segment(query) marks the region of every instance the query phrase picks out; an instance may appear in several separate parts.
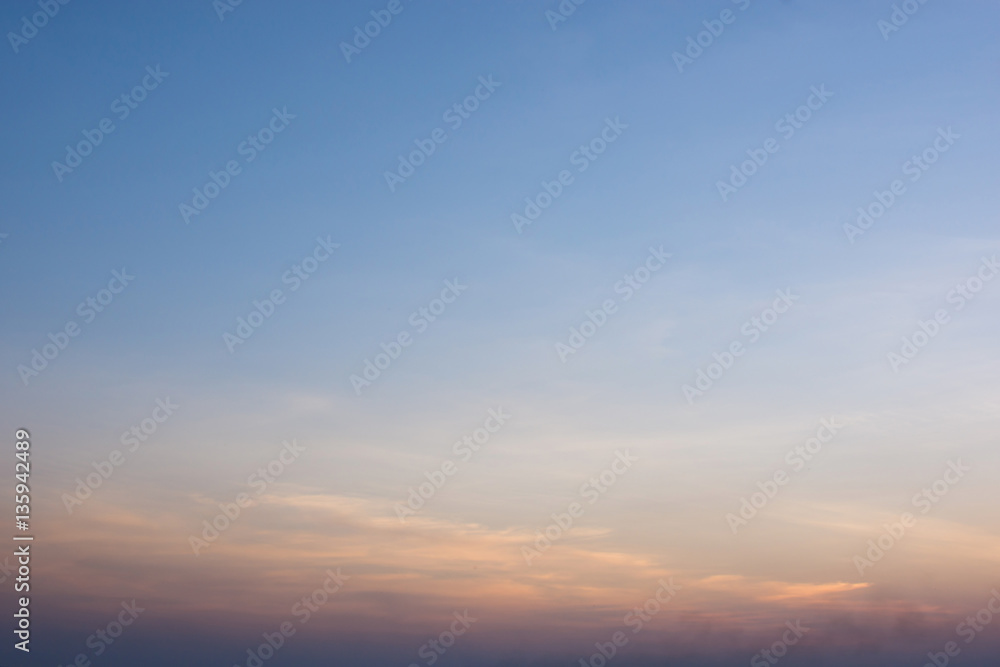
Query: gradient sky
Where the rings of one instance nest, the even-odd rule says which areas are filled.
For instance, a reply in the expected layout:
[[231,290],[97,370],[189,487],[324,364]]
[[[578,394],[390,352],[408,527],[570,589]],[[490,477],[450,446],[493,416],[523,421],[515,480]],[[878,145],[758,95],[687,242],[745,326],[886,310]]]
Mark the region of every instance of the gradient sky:
[[[0,659],[16,665],[69,664],[82,652],[97,665],[243,665],[256,647],[337,567],[350,579],[265,665],[425,665],[417,651],[465,609],[479,620],[437,661],[441,666],[577,665],[618,629],[632,637],[612,665],[746,665],[797,619],[812,629],[781,665],[918,665],[955,639],[964,666],[994,664],[1000,645],[996,622],[966,645],[955,629],[1000,587],[998,279],[960,308],[953,292],[999,252],[996,175],[1000,6],[985,0],[927,2],[886,40],[877,23],[892,20],[887,1],[585,2],[553,30],[546,16],[559,2],[401,2],[402,11],[348,63],[339,46],[388,2],[287,3],[246,0],[220,19],[210,0],[168,2],[69,2],[26,42],[0,56],[2,137],[0,420],[6,443],[20,426],[33,433],[35,643],[29,659],[4,643]],[[188,540],[242,492],[255,502],[197,557]],[[878,563],[860,574],[853,559],[906,511],[918,519]],[[395,508],[449,458],[458,469],[416,515],[401,523]],[[510,219],[564,169],[574,182],[521,234]],[[242,171],[187,225],[178,208],[232,159]],[[778,470],[791,478],[735,535],[725,519]],[[276,288],[287,300],[233,353],[223,338]],[[716,184],[773,136],[781,147],[725,202]],[[438,127],[448,138],[393,192],[384,175]],[[86,641],[134,598],[146,611],[99,657]],[[118,448],[126,461],[71,514],[62,498]],[[350,380],[402,331],[414,341],[359,396]],[[586,511],[530,565],[521,550],[575,500]],[[898,178],[906,188],[882,217],[852,243],[843,229]],[[670,578],[682,587],[668,604],[634,636],[622,620]],[[682,391],[736,340],[747,350],[704,394],[689,402]],[[941,309],[949,319],[909,363],[893,369],[887,356]],[[556,347],[609,298],[617,309],[583,347],[562,362]],[[106,117],[116,128],[59,181],[51,166]],[[735,20],[680,73],[674,55],[727,8]],[[452,448],[502,407],[511,417],[467,463]],[[638,460],[591,505],[580,488],[626,450]],[[248,478],[293,440],[305,451],[259,494]],[[784,457],[816,434],[823,418],[844,426],[801,471]],[[788,139],[774,126],[822,85],[833,95]],[[119,441],[167,398],[179,406],[135,452]],[[36,377],[18,371],[72,320],[81,330]],[[672,256],[628,301],[615,285],[646,262],[651,246]],[[91,322],[77,309],[124,269],[135,279]],[[297,290],[282,278],[316,248],[318,237],[340,245]],[[250,163],[238,146],[271,121],[275,108],[295,116]],[[456,130],[442,114],[474,92],[481,77],[501,84]],[[958,461],[969,470],[924,514],[912,499]],[[124,120],[111,104],[142,82],[149,66],[168,75]],[[755,342],[742,329],[774,303],[778,289],[799,297]],[[601,133],[609,118],[628,127],[581,173],[577,150]],[[960,137],[914,182],[903,169],[948,129]],[[423,331],[410,318],[439,296],[449,280],[468,287]],[[19,31],[38,3],[18,0],[0,8],[3,31]]]

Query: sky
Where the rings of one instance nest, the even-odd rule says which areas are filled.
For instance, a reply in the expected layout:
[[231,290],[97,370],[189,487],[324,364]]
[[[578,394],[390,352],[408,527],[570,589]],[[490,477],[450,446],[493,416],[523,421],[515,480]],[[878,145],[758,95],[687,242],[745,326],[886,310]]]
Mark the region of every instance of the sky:
[[[945,658],[968,667],[992,664],[1000,653],[1000,522],[996,420],[1000,409],[996,170],[1000,7],[993,2],[760,0],[693,2],[464,1],[98,3],[14,0],[3,5],[0,252],[0,432],[13,453],[17,428],[31,432],[31,653],[2,645],[0,663],[15,665],[373,665],[511,666],[920,665]],[[15,613],[13,549],[1,558],[6,613]]]

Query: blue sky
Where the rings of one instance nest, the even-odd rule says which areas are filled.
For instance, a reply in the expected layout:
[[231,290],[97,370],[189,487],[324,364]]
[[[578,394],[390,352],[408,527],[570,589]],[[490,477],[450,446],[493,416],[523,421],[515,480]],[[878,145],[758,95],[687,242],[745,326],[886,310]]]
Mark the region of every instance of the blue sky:
[[[185,580],[206,586],[216,608],[237,608],[229,575],[184,551],[186,535],[290,437],[309,444],[309,461],[273,487],[267,504],[302,513],[290,587],[312,585],[314,524],[314,499],[372,545],[396,540],[381,522],[460,437],[501,404],[516,416],[423,512],[427,535],[442,531],[471,562],[542,526],[619,447],[639,451],[643,464],[589,513],[574,551],[550,561],[585,582],[608,552],[690,582],[692,596],[653,655],[682,651],[684,623],[707,616],[756,636],[761,619],[795,612],[773,604],[775,586],[809,585],[817,596],[858,578],[849,557],[955,456],[973,462],[975,473],[948,497],[920,542],[850,599],[803,601],[816,615],[910,613],[947,635],[951,612],[978,601],[991,563],[958,549],[934,575],[952,588],[924,595],[906,582],[938,557],[935,543],[995,544],[996,305],[1000,288],[989,283],[959,312],[946,296],[1000,249],[996,229],[997,6],[990,2],[926,3],[885,40],[877,24],[893,14],[892,2],[825,3],[801,1],[584,3],[554,29],[546,17],[559,2],[401,2],[402,11],[348,63],[339,46],[387,3],[278,4],[247,0],[220,19],[210,1],[68,4],[28,41],[0,58],[4,154],[0,257],[4,430],[27,424],[39,442],[37,508],[62,535],[110,534],[136,551],[135,575],[98,592],[81,585],[70,602],[46,597],[67,643],[52,660],[66,660],[87,635],[75,619],[143,592],[159,601],[167,625],[185,605],[153,583],[161,555],[178,546]],[[731,536],[722,517],[831,414],[850,425],[753,537]],[[103,506],[67,515],[60,496],[166,395],[183,406],[94,499]],[[443,604],[437,588],[418,592],[386,575],[398,562],[335,543],[323,549],[353,567],[369,598],[407,594],[400,644]],[[501,591],[504,582],[557,617],[578,605],[570,592],[544,597],[545,583],[521,580],[514,564],[493,564],[468,585],[494,602],[503,622],[483,631],[483,647],[517,631],[517,607]],[[692,406],[681,390],[775,300],[776,289],[801,298]],[[894,373],[886,356],[940,308],[952,318],[912,361]],[[907,186],[887,213],[851,244],[842,227],[898,178]],[[609,297],[619,308],[580,350],[562,363],[554,347]],[[276,287],[288,299],[231,354],[222,338]],[[349,380],[403,330],[415,340],[360,396]],[[39,375],[24,383],[17,369],[72,319],[82,330]],[[60,182],[51,164],[107,117],[116,128]],[[773,136],[781,147],[725,202],[716,184]],[[178,209],[232,159],[242,170],[188,225]],[[510,220],[566,169],[574,182],[521,234]],[[394,192],[384,175],[438,128],[448,137]],[[765,591],[730,616],[715,598],[719,577],[740,577]],[[652,245],[672,257],[628,302],[614,286],[644,262]],[[681,73],[673,56],[726,9],[735,18]],[[90,323],[76,309],[124,268],[136,278]],[[469,287],[424,331],[415,333],[409,316],[432,303],[450,279]],[[774,126],[821,86],[833,95],[787,140]],[[318,236],[340,246],[293,292],[281,278],[315,250]],[[572,156],[612,119],[627,128],[581,173]],[[276,109],[295,117],[251,162],[238,146],[269,123]],[[960,137],[914,182],[902,169],[949,128]],[[168,74],[124,120],[111,104],[143,81],[149,66]],[[442,115],[490,77],[500,84],[456,129]],[[257,626],[234,616],[227,625],[218,660],[236,660]],[[592,603],[605,610],[648,585],[608,579]],[[77,580],[109,553],[54,532],[88,556],[62,563]],[[264,508],[233,544],[267,544],[275,518]],[[589,644],[553,621],[550,651],[571,657]],[[379,633],[367,597],[344,601],[360,633]],[[0,25],[13,32],[38,4],[18,0],[0,10]],[[879,639],[894,658],[917,660],[888,625]],[[429,581],[448,580],[468,564],[458,554],[450,567],[420,570]],[[722,648],[749,660],[748,639],[735,632]],[[127,538],[111,529],[122,522],[164,530]],[[325,647],[319,632],[282,658]],[[850,650],[838,629],[816,644]],[[686,655],[712,660],[712,650],[692,649]],[[606,627],[587,617],[596,639]]]

